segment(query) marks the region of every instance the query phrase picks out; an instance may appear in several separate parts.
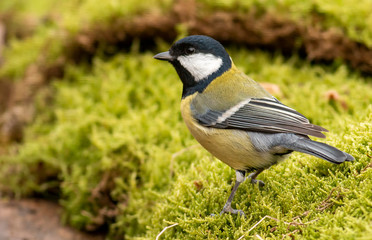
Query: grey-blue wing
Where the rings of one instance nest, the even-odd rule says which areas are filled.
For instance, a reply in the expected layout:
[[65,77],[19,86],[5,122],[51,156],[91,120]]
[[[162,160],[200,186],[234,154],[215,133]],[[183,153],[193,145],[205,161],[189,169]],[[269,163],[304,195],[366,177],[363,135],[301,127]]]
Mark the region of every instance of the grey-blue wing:
[[327,131],[327,130],[319,126],[309,123],[308,119],[296,111],[279,102],[279,101],[274,98],[252,98],[242,102],[231,108],[223,111],[209,110],[202,114],[194,113],[194,117],[198,120],[201,125],[208,127],[235,129],[240,129],[248,131],[275,133],[294,133],[302,135],[309,135],[322,138],[326,138],[322,132]]

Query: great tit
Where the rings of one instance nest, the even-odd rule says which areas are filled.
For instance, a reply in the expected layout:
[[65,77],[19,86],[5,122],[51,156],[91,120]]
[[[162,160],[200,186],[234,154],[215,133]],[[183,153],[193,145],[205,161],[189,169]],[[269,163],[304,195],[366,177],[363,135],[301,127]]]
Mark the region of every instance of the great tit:
[[297,151],[315,156],[336,164],[355,159],[350,155],[324,143],[313,141],[308,136],[325,138],[326,129],[310,123],[307,118],[293,109],[281,103],[252,79],[237,69],[229,55],[219,42],[207,36],[193,35],[184,38],[174,43],[168,51],[160,53],[154,56],[155,59],[168,61],[172,64],[183,84],[181,107],[181,114],[190,132],[201,145],[213,155],[236,171],[236,180],[231,193],[221,213],[245,214],[242,210],[233,209],[231,203],[238,187],[245,179],[246,172],[253,172],[248,177],[252,183],[265,184],[255,179],[264,170],[288,157],[293,151]]

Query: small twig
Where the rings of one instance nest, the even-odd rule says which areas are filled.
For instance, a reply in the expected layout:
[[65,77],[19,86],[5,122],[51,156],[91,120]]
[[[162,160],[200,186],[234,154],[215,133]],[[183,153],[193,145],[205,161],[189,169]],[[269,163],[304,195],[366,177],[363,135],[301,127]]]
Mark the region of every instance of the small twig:
[[287,231],[290,227],[291,226],[304,226],[311,223],[315,222],[319,220],[319,218],[317,218],[315,219],[304,223],[300,222],[295,222],[285,223],[288,224]]
[[265,216],[254,225],[245,233],[240,237],[236,240],[241,240],[244,236],[255,228],[258,226],[256,225],[259,225],[264,219],[269,218],[276,221],[280,221],[280,220],[270,216],[267,215]]
[[244,239],[242,238],[245,237],[245,232],[242,236],[237,239],[238,240]]
[[[363,168],[360,172],[361,173],[365,172],[368,168],[372,168],[372,162],[370,163]],[[367,155],[367,156],[371,158],[371,157]]]
[[262,237],[257,234],[255,235],[258,239],[263,240],[264,240]]
[[316,219],[309,221],[305,223],[302,223],[305,225],[315,222],[319,220],[319,218],[316,218]]
[[238,240],[244,239],[242,238],[245,237],[245,232],[242,236],[237,239]]
[[332,205],[333,205],[332,201],[331,204],[329,201],[332,196],[333,192],[338,188],[332,188],[330,192],[326,199],[321,202],[317,208],[317,210],[322,211],[323,211],[328,208]]
[[[358,174],[358,172],[354,174],[354,177],[356,177],[363,173],[364,172],[369,168],[372,168],[372,162],[371,162],[365,166]],[[372,158],[372,157],[367,154],[366,153],[367,157]]]
[[322,212],[335,204],[335,202],[331,199],[334,192],[337,190],[337,194],[334,199],[337,200],[343,197],[343,195],[340,188],[338,187],[334,187],[330,192],[327,198],[321,202],[317,208],[316,208],[317,210]]
[[174,227],[178,225],[178,223],[176,223],[174,224],[166,227],[157,235],[156,240],[158,240],[161,235],[168,229]]
[[310,210],[309,210],[307,211],[306,211],[302,214],[298,216],[292,218],[292,220],[300,219],[302,217],[306,217],[310,212]]
[[293,239],[295,239],[293,235],[291,235],[297,232],[300,232],[302,230],[297,229],[287,234],[283,234],[283,236],[282,240],[285,239],[286,236],[289,236]]

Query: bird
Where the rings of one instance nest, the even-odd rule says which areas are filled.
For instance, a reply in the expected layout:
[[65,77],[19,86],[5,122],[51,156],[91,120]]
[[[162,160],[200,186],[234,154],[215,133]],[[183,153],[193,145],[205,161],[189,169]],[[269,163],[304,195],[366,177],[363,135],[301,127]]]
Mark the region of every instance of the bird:
[[214,156],[235,170],[236,179],[229,196],[220,214],[227,213],[244,215],[244,211],[232,208],[232,202],[239,185],[248,177],[252,184],[257,184],[264,187],[264,182],[256,179],[261,172],[282,161],[294,151],[306,153],[336,164],[354,160],[353,156],[334,147],[321,142],[311,140],[309,136],[325,138],[324,132],[329,132],[324,128],[313,124],[303,115],[282,103],[251,78],[238,69],[221,43],[211,37],[202,35],[192,35],[183,38],[173,43],[169,50],[155,55],[154,59],[167,61],[173,65],[183,85],[181,103],[181,115],[186,125],[193,136],[202,146]]

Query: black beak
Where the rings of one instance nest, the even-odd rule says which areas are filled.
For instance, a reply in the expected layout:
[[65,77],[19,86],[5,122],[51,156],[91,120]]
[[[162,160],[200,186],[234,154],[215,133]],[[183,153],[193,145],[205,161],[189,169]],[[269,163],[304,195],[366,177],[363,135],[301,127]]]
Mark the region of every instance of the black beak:
[[155,55],[154,58],[160,60],[172,61],[174,58],[174,57],[170,55],[169,51],[165,51],[167,52],[162,52]]

